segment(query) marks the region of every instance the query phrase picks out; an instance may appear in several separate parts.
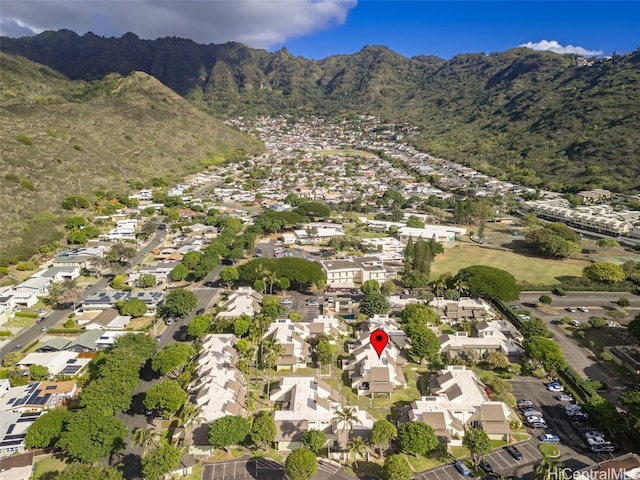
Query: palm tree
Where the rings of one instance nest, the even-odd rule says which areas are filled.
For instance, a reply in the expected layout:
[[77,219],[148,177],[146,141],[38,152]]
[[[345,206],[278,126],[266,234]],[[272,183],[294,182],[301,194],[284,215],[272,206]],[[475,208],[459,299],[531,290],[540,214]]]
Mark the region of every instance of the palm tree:
[[133,433],[132,437],[132,441],[133,445],[137,445],[142,446],[143,450],[143,456],[146,455],[152,446],[157,447],[160,445],[157,439],[157,434],[149,429],[141,428],[137,428]]
[[354,468],[358,469],[357,461],[357,457],[363,458],[366,453],[367,447],[361,436],[357,436],[351,443],[350,450],[349,448],[349,453],[353,455]]
[[560,478],[563,478],[564,472],[564,464],[548,457],[545,457],[542,461],[535,466],[534,471],[534,480],[552,480]]
[[337,410],[335,415],[332,420],[337,422],[338,426],[342,422],[342,430],[346,430],[349,437],[353,428],[353,426],[358,420],[356,413],[356,409],[353,407],[348,407],[342,406],[340,410]]
[[189,442],[191,435],[191,431],[194,425],[194,424],[198,425],[202,422],[202,418],[199,415],[201,410],[196,405],[190,402],[186,402],[181,409],[176,415],[179,425],[185,426],[185,441]]
[[261,356],[260,360],[262,367],[267,373],[267,401],[270,405],[269,393],[270,387],[270,374],[271,370],[276,368],[277,359],[281,357],[284,352],[282,347],[278,341],[274,338],[265,338],[261,343]]

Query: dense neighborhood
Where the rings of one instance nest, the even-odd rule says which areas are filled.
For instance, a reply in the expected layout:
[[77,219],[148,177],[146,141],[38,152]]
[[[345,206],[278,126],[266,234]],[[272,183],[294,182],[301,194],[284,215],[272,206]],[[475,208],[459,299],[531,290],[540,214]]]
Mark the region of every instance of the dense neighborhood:
[[[98,211],[76,197],[69,199],[66,246],[17,265],[0,288],[0,479],[63,478],[227,479],[236,478],[384,478],[390,480],[478,478],[639,478],[640,387],[640,198],[601,189],[568,195],[520,186],[418,151],[402,141],[410,126],[385,124],[369,115],[332,122],[316,118],[270,117],[229,121],[229,125],[262,139],[267,151],[258,157],[211,165],[177,185],[139,188]],[[389,339],[380,355],[371,345],[371,332],[382,329]],[[521,279],[515,265],[526,274],[556,268],[565,275]]]

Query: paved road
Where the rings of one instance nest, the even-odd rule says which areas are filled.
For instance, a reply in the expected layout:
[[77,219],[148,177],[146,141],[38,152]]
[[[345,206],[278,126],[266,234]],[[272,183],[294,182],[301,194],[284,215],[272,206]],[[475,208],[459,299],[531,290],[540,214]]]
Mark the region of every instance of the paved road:
[[[13,350],[17,345],[21,345],[25,348],[37,340],[42,333],[42,326],[52,327],[58,323],[64,321],[73,310],[68,309],[62,310],[55,310],[46,317],[44,321],[35,324],[29,328],[20,332],[17,336],[3,345],[0,349],[0,358],[4,358],[5,355]],[[135,266],[139,263],[148,255],[150,251],[161,243],[161,239],[166,235],[166,231],[158,231],[154,237],[131,259],[131,265]],[[100,278],[88,288],[85,290],[83,298],[87,297],[93,293],[104,289],[108,284],[110,280],[110,276]],[[124,267],[114,272],[110,275],[115,275],[127,272],[131,267]]]
[[[615,302],[620,296],[625,296],[631,300],[633,306],[640,305],[640,300],[631,294],[587,292],[570,293],[565,297],[554,296],[552,306],[558,307],[555,315],[547,314],[534,308],[540,293],[528,293],[521,294],[519,304],[532,311],[532,314],[541,318],[547,323],[550,331],[555,335],[554,339],[562,349],[563,355],[568,365],[586,377],[603,382],[608,385],[608,389],[600,394],[611,401],[616,402],[621,394],[628,390],[628,385],[609,372],[588,349],[581,346],[572,338],[566,335],[563,329],[551,322],[566,316],[570,316],[582,322],[587,322],[591,316],[599,316],[605,313],[603,306],[607,307]],[[570,313],[563,309],[567,306],[588,306],[589,312],[577,312]]]

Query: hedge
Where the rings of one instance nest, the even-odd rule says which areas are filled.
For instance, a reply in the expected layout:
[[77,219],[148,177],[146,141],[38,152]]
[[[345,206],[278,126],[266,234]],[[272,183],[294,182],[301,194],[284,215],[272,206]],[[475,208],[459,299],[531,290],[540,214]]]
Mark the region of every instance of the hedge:
[[47,333],[54,334],[80,334],[85,332],[85,330],[83,329],[79,329],[57,328],[50,328],[47,332]]
[[0,332],[0,337],[6,337],[11,336],[11,332],[7,330],[3,330],[1,331]]
[[31,312],[27,312],[17,311],[16,313],[15,311],[15,316],[19,317],[34,318],[34,319],[39,317],[39,314],[37,313]]

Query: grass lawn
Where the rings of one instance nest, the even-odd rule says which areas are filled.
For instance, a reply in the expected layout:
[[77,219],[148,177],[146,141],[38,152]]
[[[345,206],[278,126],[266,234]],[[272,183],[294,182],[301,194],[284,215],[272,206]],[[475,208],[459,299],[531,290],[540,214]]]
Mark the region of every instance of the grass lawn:
[[469,244],[458,244],[436,257],[431,269],[431,280],[435,279],[445,272],[449,272],[454,275],[462,268],[474,265],[486,265],[509,271],[519,282],[527,282],[535,285],[546,284],[553,284],[558,282],[558,277],[565,276],[581,276],[583,267],[590,265],[588,261],[571,259],[561,260],[546,259],[522,255],[508,251],[496,250]]
[[241,457],[247,453],[247,451],[233,448],[228,452],[222,449],[215,449],[212,456],[207,458],[207,462],[221,462],[234,460]]
[[67,464],[64,460],[62,460],[55,458],[51,455],[46,455],[39,458],[35,463],[33,473],[33,480],[37,480],[45,478],[49,478],[53,477],[52,473],[62,471],[66,468]]
[[[153,321],[153,317],[143,316],[144,317],[139,317],[131,319],[126,328],[126,330],[142,330],[147,327],[151,325]],[[158,319],[159,324],[162,322]]]
[[529,440],[531,437],[528,433],[520,432],[513,432],[510,434],[514,441],[518,442],[525,441]]
[[21,317],[17,316],[8,321],[5,325],[6,327],[17,328],[22,328],[30,326],[36,323],[36,318]]
[[270,448],[266,450],[259,449],[251,450],[250,454],[251,458],[266,458],[271,459],[277,462],[282,462],[283,460],[281,453],[273,448]]
[[470,456],[470,452],[469,451],[466,447],[462,446],[452,446],[450,449],[451,454],[456,458],[459,459],[464,458]]
[[404,455],[408,461],[413,471],[419,472],[445,464],[442,460],[438,459],[433,459],[420,456],[406,455]]
[[539,451],[544,455],[547,457],[553,458],[557,458],[560,454],[560,450],[559,449],[556,445],[549,443],[541,443],[538,447]]
[[183,478],[186,480],[201,480],[202,478],[203,465],[200,462],[193,467],[193,470],[191,474],[186,477]]

